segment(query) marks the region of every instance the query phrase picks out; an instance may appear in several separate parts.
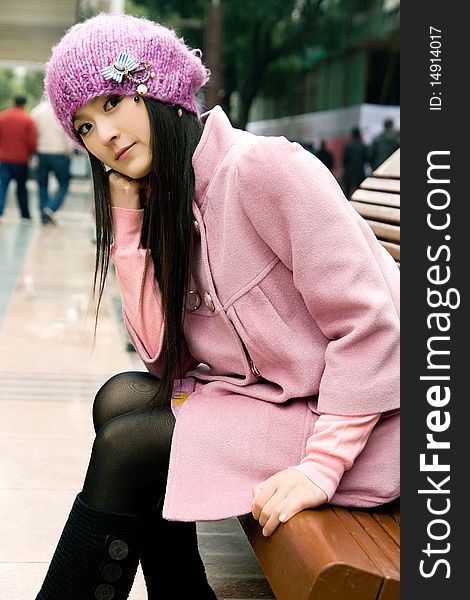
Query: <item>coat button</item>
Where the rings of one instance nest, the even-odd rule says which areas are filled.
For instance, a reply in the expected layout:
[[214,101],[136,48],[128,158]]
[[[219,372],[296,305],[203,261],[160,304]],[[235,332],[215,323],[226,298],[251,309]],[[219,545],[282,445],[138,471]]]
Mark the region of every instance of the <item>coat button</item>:
[[252,360],[250,360],[250,364],[252,373],[257,377],[260,377],[261,375],[261,374]]
[[197,220],[195,218],[193,221],[193,226],[194,230],[198,237],[201,233],[200,230],[200,226]]
[[201,299],[199,294],[195,291],[191,290],[187,293],[185,304],[186,309],[190,311],[194,311],[198,309],[201,303]]
[[108,550],[109,556],[114,560],[123,560],[128,556],[129,550],[127,543],[122,540],[118,539],[111,542]]
[[115,582],[120,579],[122,575],[122,571],[121,567],[117,564],[112,563],[108,563],[102,568],[101,573],[103,579],[107,582]]
[[100,584],[95,588],[94,596],[96,600],[112,600],[115,595],[115,591],[113,586],[109,584]]
[[212,312],[216,311],[215,310],[215,306],[211,296],[210,293],[206,292],[204,295],[204,301],[208,309]]

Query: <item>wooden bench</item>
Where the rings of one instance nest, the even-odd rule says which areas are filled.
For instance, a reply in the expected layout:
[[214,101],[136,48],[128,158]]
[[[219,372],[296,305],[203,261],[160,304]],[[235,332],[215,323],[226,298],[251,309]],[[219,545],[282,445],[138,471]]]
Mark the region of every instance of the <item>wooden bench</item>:
[[400,263],[400,149],[398,149],[381,165],[374,171],[370,177],[366,178],[351,196],[351,203],[354,207],[367,221],[382,244],[391,254],[398,264]]
[[277,600],[398,600],[400,588],[400,512],[399,499],[389,504],[373,509],[348,509],[326,505],[313,510],[302,511],[276,529],[272,536],[265,538],[259,525],[250,515],[238,518]]
[[[270,538],[263,537],[261,527],[250,515],[238,518],[242,526],[277,600],[398,600],[400,596],[400,504],[397,500],[389,504],[373,509],[347,509],[326,505],[313,510],[302,511],[286,523],[279,526]],[[351,196],[351,204],[367,221],[382,244],[400,265],[400,151],[398,150],[368,177]]]

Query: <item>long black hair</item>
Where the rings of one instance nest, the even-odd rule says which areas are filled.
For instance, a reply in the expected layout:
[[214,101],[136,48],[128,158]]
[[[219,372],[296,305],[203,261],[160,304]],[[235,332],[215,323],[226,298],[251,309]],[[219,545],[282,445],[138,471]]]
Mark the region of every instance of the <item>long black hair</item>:
[[[142,246],[151,250],[156,279],[161,293],[164,322],[164,333],[162,349],[163,366],[157,391],[152,401],[156,405],[169,404],[171,397],[173,380],[182,376],[181,367],[186,346],[183,329],[185,297],[187,293],[191,261],[192,217],[192,202],[194,198],[195,179],[192,164],[192,156],[202,134],[203,126],[197,116],[183,109],[181,118],[177,107],[144,97],[150,123],[151,135],[152,168],[144,179],[145,200],[144,205],[144,219],[141,238]],[[111,206],[105,165],[89,153],[94,187],[96,230],[96,254],[93,293],[97,299],[95,329],[109,265],[110,248],[112,241]]]

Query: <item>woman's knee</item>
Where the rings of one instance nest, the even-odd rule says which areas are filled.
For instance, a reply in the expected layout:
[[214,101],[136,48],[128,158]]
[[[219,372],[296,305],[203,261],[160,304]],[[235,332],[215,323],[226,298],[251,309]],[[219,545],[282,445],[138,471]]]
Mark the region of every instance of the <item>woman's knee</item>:
[[98,432],[105,423],[115,417],[125,413],[134,411],[143,408],[150,403],[156,391],[158,384],[158,380],[148,372],[124,372],[111,377],[108,381],[104,383],[95,396],[93,407],[93,420],[95,432]]
[[174,423],[174,418],[169,408],[161,408],[157,410],[145,410],[128,413],[115,417],[105,422],[98,432],[95,439],[93,449],[94,460],[112,470],[131,473],[140,470],[146,463],[157,470],[162,469],[166,472],[168,466]]

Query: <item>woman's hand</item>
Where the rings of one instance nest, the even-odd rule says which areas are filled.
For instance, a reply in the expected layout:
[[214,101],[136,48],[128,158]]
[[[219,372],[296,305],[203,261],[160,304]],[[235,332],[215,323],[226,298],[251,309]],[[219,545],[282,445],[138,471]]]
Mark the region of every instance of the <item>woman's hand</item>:
[[141,194],[144,189],[144,185],[142,181],[129,178],[115,171],[108,171],[108,179],[110,194],[111,206],[130,209],[141,209]]
[[316,507],[326,502],[328,498],[323,490],[316,485],[303,473],[295,469],[287,469],[277,473],[253,488],[253,503],[252,512],[253,516],[263,527],[263,535],[268,536],[272,534],[280,523],[284,523],[303,509]]

